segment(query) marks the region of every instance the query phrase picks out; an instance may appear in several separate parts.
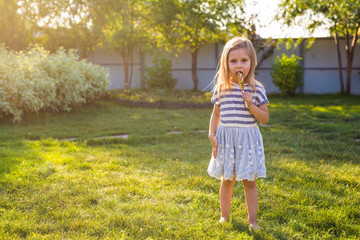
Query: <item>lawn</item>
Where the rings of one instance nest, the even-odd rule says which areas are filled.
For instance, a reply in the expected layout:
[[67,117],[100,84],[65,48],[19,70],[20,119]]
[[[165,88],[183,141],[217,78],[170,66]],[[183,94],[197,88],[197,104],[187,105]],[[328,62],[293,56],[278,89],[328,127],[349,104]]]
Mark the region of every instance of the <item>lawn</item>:
[[[270,120],[267,126],[260,126],[264,140],[268,177],[257,181],[259,192],[259,203],[258,220],[262,229],[259,233],[250,231],[247,226],[247,214],[242,183],[235,183],[230,223],[223,225],[217,223],[220,217],[219,198],[219,181],[208,176],[206,171],[211,150],[207,132],[211,108],[173,109],[136,108],[123,105],[111,99],[103,100],[81,107],[75,107],[71,112],[47,113],[26,116],[21,124],[2,119],[0,126],[0,239],[360,239],[360,96],[322,95],[304,95],[293,98],[270,96]],[[116,138],[96,139],[102,136],[113,136],[120,134],[128,134],[128,139]]]

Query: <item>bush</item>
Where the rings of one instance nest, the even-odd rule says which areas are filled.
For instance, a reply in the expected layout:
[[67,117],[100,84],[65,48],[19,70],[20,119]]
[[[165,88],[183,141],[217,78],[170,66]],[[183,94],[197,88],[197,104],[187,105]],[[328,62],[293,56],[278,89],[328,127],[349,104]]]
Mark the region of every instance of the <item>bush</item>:
[[172,76],[171,72],[172,64],[171,60],[169,60],[164,56],[160,53],[155,53],[153,58],[152,65],[151,67],[146,67],[146,73],[145,80],[149,88],[158,89],[168,89],[166,90],[173,89],[176,85],[178,80]]
[[272,75],[274,85],[277,86],[282,93],[290,95],[295,95],[297,89],[302,86],[303,82],[302,81],[302,73],[303,69],[299,62],[302,58],[297,56],[293,54],[289,57],[283,53],[281,60],[278,55],[275,59],[275,62],[271,64],[273,68],[270,74]]
[[108,88],[109,84],[108,73],[103,67],[91,64],[84,60],[80,61],[74,51],[70,51],[66,54],[64,50],[60,50],[55,54],[51,54],[41,48],[33,48],[26,52],[9,52],[0,46],[0,113],[13,117],[13,121],[20,121],[24,112],[33,112],[37,113],[41,110],[49,109],[53,111],[65,110],[70,111],[72,105],[86,103],[103,94]]

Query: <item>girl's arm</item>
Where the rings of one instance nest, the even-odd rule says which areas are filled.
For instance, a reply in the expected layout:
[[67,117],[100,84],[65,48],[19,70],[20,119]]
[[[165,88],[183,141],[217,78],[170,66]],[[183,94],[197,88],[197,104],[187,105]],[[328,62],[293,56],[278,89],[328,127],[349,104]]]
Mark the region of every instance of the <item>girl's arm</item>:
[[269,120],[269,114],[267,104],[264,104],[258,107],[253,102],[250,106],[248,102],[248,108],[249,110],[257,120],[263,124],[266,124]]
[[218,142],[216,136],[217,127],[218,127],[220,119],[220,107],[216,105],[214,105],[213,111],[210,119],[209,130],[209,139],[212,145],[212,154],[215,159],[217,156],[217,150]]
[[214,134],[216,134],[217,129],[220,119],[220,107],[216,105],[214,105],[214,106],[210,120],[209,133],[209,135]]
[[263,124],[266,124],[269,120],[269,114],[267,106],[267,104],[264,104],[258,107],[253,103],[252,102],[253,97],[251,93],[249,92],[243,92],[243,96],[245,101],[247,102],[248,108],[251,113],[257,120]]

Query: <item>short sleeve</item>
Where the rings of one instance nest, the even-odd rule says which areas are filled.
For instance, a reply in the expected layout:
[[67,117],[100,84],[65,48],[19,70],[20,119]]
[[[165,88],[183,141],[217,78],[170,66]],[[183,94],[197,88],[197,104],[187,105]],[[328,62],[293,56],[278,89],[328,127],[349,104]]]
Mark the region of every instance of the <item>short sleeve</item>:
[[211,101],[214,105],[219,106],[220,104],[220,102],[218,96],[218,92],[216,89],[216,92],[215,90],[211,99]]
[[268,99],[267,98],[265,89],[261,86],[257,85],[256,88],[256,93],[255,102],[256,106],[260,106],[264,104],[269,103]]

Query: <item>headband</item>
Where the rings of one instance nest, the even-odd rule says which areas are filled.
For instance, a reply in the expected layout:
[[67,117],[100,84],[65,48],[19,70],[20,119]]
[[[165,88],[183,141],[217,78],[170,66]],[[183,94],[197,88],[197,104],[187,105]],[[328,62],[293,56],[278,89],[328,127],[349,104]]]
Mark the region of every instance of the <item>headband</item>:
[[226,51],[226,55],[228,55],[230,50],[231,50],[231,46],[229,46]]

